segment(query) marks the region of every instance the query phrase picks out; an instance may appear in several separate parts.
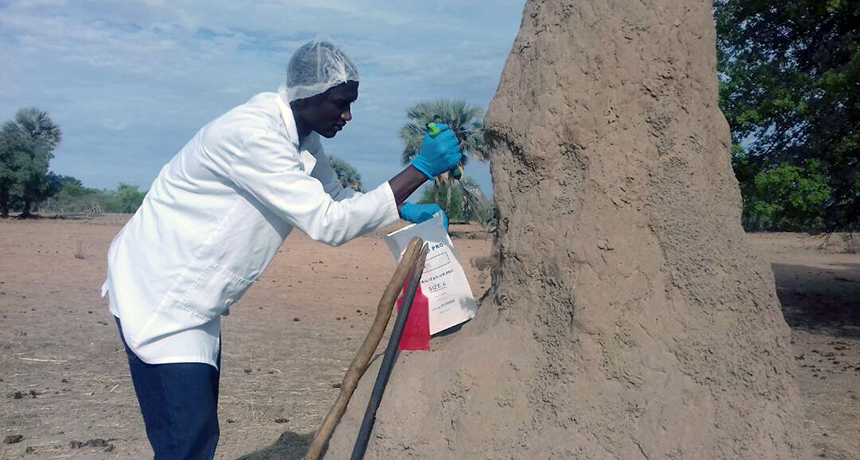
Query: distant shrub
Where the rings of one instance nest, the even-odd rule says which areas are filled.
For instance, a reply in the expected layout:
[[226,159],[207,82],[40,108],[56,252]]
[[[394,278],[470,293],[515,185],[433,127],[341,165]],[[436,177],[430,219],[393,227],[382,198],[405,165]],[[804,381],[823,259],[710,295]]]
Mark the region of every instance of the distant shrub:
[[137,186],[123,183],[119,183],[115,196],[119,204],[119,213],[134,213],[141,205],[145,196],[145,192],[140,192]]
[[337,175],[343,186],[354,189],[356,191],[364,193],[365,191],[361,180],[361,176],[357,169],[345,161],[333,156],[329,156],[328,159],[330,165]]
[[78,181],[64,184],[58,193],[39,205],[38,210],[41,214],[62,215],[84,214],[89,215],[105,213],[135,213],[145,197],[145,192],[139,191],[137,186],[120,183],[115,191],[111,190],[102,190],[84,187]]

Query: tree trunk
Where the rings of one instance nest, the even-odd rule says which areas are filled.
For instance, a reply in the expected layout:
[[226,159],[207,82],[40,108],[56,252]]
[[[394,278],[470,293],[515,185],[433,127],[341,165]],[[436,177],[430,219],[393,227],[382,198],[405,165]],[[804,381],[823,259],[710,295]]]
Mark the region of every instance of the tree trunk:
[[451,209],[453,190],[453,178],[447,182],[446,187],[446,201],[445,212],[449,219],[451,219]]
[[19,218],[23,219],[28,218],[31,216],[31,202],[25,198],[22,212],[19,216]]
[[[771,270],[747,245],[740,223],[740,193],[730,165],[728,126],[717,105],[715,34],[711,3],[686,0],[615,1],[593,0],[527,1],[522,24],[485,121],[499,221],[493,254],[500,262],[493,272],[493,284],[475,318],[454,335],[433,342],[434,353],[404,354],[397,363],[378,413],[366,459],[503,458],[507,459],[702,458],[801,459],[802,407],[793,381],[788,329],[779,308]],[[328,459],[348,458],[373,381],[365,377],[331,443]]]

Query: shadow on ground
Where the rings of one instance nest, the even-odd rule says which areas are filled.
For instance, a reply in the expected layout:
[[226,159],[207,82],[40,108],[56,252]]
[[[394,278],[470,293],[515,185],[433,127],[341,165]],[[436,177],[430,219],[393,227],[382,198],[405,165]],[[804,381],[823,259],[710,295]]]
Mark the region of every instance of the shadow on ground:
[[301,460],[313,438],[313,433],[303,434],[299,434],[289,431],[285,431],[276,442],[269,446],[236,459],[239,460]]
[[785,319],[790,327],[837,336],[843,336],[860,338],[860,264],[832,264],[829,268],[813,267],[801,265],[773,263],[772,267],[777,287],[777,294],[783,309]]

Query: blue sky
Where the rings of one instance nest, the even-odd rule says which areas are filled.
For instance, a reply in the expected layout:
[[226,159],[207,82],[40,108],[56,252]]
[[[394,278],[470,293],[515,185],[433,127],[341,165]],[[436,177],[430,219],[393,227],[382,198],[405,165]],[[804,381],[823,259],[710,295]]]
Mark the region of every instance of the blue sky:
[[[274,91],[283,82],[286,63],[296,47],[322,33],[336,40],[355,61],[361,74],[360,96],[353,109],[354,121],[334,139],[323,142],[328,154],[345,159],[360,170],[366,188],[376,187],[401,169],[398,160],[402,147],[396,132],[406,122],[405,110],[417,102],[441,97],[463,99],[486,110],[519,26],[524,0],[470,1],[369,1],[335,0],[302,1],[156,0],[0,0],[0,122],[11,119],[19,108],[33,106],[48,112],[63,131],[63,140],[50,167],[53,171],[77,177],[88,187],[113,188],[122,180],[147,190],[161,167],[205,124],[259,92]],[[475,177],[487,193],[492,193],[488,168],[472,161],[466,175]]]

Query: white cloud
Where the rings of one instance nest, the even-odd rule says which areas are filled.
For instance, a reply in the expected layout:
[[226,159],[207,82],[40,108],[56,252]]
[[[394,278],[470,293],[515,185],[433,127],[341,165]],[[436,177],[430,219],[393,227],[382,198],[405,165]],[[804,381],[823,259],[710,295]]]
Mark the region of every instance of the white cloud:
[[419,101],[440,97],[461,98],[485,108],[491,97],[520,21],[523,1],[470,2],[454,1],[353,1],[345,0],[236,2],[232,1],[100,0],[80,1],[44,0],[13,0],[0,3],[0,121],[10,119],[20,107],[35,106],[48,111],[64,132],[64,140],[51,166],[57,173],[74,175],[92,187],[112,187],[121,180],[147,188],[163,164],[204,124],[259,92],[275,90],[283,78],[284,67],[293,50],[320,32],[336,39],[355,60],[362,75],[360,99],[355,106],[355,121],[341,135],[325,144],[328,151],[357,165],[367,185],[376,186],[397,172],[400,143],[396,132],[405,121],[405,108]]

